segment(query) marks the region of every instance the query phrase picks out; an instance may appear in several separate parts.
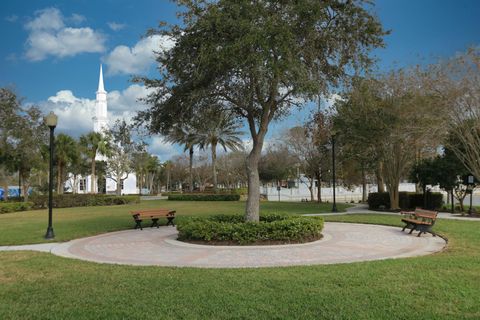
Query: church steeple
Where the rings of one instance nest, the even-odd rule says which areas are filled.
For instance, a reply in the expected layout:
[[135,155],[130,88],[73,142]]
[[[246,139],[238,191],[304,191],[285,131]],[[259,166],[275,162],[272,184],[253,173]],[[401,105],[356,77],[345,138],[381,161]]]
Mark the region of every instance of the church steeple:
[[99,79],[98,88],[97,92],[105,92],[103,78],[102,63],[100,66],[100,70]]
[[93,123],[94,125],[93,130],[96,132],[104,132],[108,129],[107,106],[107,93],[104,88],[103,75],[102,65],[100,65],[100,71],[99,78],[98,89],[96,93],[96,102],[95,115],[93,118]]

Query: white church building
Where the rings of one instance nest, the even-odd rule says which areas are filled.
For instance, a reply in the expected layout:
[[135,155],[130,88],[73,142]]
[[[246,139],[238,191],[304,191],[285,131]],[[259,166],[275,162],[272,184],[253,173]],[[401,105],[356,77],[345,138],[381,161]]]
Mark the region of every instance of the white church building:
[[[92,118],[93,122],[93,132],[103,133],[110,128],[109,127],[108,122],[107,93],[104,88],[103,73],[101,64],[100,69],[98,88],[96,93],[95,114]],[[78,177],[75,180],[71,173],[66,183],[66,192],[71,192],[75,189],[77,193],[91,193],[91,186],[92,176]],[[95,180],[94,187],[96,193],[100,193],[115,194],[117,185],[115,179],[117,177],[106,177],[106,180],[99,184],[98,175]],[[130,173],[124,181],[123,180],[121,194],[138,194],[139,190],[137,186],[137,181],[135,173]],[[107,157],[97,154],[96,159],[98,161],[104,161],[109,162]]]

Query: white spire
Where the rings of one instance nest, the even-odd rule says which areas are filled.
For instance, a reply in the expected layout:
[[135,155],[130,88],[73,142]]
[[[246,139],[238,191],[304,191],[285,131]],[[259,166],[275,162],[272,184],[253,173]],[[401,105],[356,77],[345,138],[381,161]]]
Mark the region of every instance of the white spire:
[[100,66],[100,70],[99,81],[98,88],[97,92],[105,92],[103,78],[102,63]]

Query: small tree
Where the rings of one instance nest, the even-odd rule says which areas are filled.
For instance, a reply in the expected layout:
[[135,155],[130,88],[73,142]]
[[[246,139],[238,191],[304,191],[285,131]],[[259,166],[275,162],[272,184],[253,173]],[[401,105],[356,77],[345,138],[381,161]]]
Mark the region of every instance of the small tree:
[[79,155],[78,149],[78,145],[75,139],[65,134],[60,134],[56,136],[54,149],[55,153],[55,157],[57,168],[57,193],[63,194],[65,182],[67,175],[67,168],[71,167],[72,164],[76,162]]
[[96,184],[96,161],[97,155],[108,155],[110,150],[109,148],[110,146],[107,136],[97,132],[92,132],[81,136],[79,140],[79,143],[82,149],[82,152],[86,154],[90,162],[91,168],[91,193],[97,193]]
[[219,106],[215,106],[210,108],[208,112],[205,114],[204,119],[200,132],[198,132],[197,139],[199,145],[202,150],[210,146],[211,150],[212,172],[214,190],[217,191],[217,170],[216,166],[217,152],[217,145],[222,146],[225,152],[228,149],[235,151],[243,149],[242,141],[237,137],[242,133],[238,131],[238,125],[235,121],[235,119],[231,113],[225,111]]
[[121,187],[123,183],[135,169],[134,164],[134,157],[136,153],[144,151],[145,145],[141,142],[137,142],[132,139],[131,127],[123,120],[123,121],[118,120],[113,127],[107,134],[111,142],[107,164],[107,177],[116,182],[116,194],[121,196]]

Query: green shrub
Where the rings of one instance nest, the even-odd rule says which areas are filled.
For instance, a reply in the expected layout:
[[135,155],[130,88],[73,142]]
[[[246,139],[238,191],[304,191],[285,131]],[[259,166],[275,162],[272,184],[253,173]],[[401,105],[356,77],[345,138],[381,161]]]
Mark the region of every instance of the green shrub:
[[[118,205],[133,203],[139,203],[140,199],[137,195],[122,196],[98,194],[64,194],[58,195],[53,195],[52,203],[54,208],[80,207],[85,206],[95,206]],[[33,203],[33,207],[37,209],[48,208],[48,195],[32,195],[29,199]]]
[[[414,209],[418,207],[424,207],[424,194],[405,192],[399,192],[399,205],[401,209],[406,210]],[[369,193],[368,199],[369,209],[373,210],[377,210],[382,207],[389,209],[390,207],[390,200],[388,191],[383,193]],[[429,192],[427,195],[427,209],[433,210],[437,210],[441,208],[443,204],[443,195],[440,193],[433,193]]]
[[323,227],[323,218],[319,217],[311,217],[291,216],[275,214],[262,215],[259,222],[243,222],[243,217],[239,215],[217,215],[205,218],[191,218],[182,220],[178,222],[177,228],[179,232],[178,240],[204,241],[225,242],[243,245],[259,242],[270,242],[270,241],[287,243],[294,242],[305,242],[320,238]]
[[163,192],[162,191],[161,196],[166,196],[175,195],[182,194],[182,191],[172,191],[168,192]]
[[7,202],[24,202],[24,197],[22,196],[16,196],[14,197],[9,197],[7,198]]
[[240,199],[240,195],[236,194],[172,194],[168,196],[168,200],[183,201],[237,201]]
[[5,203],[0,203],[0,214],[14,212],[30,210],[33,206],[33,202],[3,202]]

